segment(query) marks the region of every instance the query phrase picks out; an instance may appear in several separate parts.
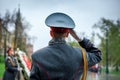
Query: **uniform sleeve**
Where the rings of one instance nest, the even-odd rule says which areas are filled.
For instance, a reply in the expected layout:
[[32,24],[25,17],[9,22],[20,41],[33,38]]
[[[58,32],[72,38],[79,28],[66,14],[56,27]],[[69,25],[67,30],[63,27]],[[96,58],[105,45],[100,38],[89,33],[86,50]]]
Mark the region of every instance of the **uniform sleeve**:
[[6,67],[8,71],[12,72],[13,71],[18,71],[17,67],[12,66],[12,65],[9,59],[6,59],[6,63],[5,61],[6,65]]
[[98,48],[94,47],[92,43],[89,41],[91,40],[89,40],[85,38],[80,42],[78,43],[85,49],[87,54],[86,53],[88,61],[88,66],[90,67],[96,64],[102,60],[101,57],[101,52]]

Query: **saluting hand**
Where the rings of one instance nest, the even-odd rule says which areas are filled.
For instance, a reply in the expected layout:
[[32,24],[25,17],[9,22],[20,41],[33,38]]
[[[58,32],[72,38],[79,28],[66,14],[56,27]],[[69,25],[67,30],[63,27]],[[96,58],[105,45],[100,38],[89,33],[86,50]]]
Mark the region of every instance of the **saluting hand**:
[[70,29],[70,33],[74,39],[75,39],[79,42],[83,41],[81,40],[73,29]]

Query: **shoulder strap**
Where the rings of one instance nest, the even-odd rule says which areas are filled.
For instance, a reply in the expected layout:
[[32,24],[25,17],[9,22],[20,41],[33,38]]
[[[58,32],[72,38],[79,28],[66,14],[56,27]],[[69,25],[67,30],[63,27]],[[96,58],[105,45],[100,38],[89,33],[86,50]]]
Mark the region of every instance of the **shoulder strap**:
[[82,50],[82,55],[83,59],[84,67],[82,76],[80,80],[86,80],[87,75],[88,65],[86,54],[86,52],[80,45],[81,52]]

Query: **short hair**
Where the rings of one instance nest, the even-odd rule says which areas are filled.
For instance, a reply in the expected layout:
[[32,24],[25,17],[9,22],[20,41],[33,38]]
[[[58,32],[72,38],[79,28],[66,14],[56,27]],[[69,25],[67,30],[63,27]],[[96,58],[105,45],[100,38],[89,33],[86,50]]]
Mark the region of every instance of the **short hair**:
[[56,27],[58,28],[54,27],[50,27],[51,31],[58,33],[64,33],[69,32],[69,28],[60,28]]

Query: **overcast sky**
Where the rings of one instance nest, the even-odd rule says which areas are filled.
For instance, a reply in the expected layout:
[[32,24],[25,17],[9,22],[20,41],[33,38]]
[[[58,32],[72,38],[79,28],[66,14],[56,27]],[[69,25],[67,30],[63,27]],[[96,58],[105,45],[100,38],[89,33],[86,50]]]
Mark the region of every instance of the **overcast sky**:
[[45,25],[44,21],[45,22],[46,17],[52,13],[57,12],[62,12],[67,14],[72,17],[75,22],[76,26],[75,30],[79,33],[81,32],[85,32],[85,34],[89,37],[91,37],[92,30],[93,32],[92,26],[99,21],[100,21],[100,19],[104,17],[105,18],[115,20],[120,19],[120,0],[0,0],[0,14],[3,16],[6,11],[7,10],[8,10],[12,13],[15,9],[18,9],[18,4],[20,4],[20,8],[22,16],[28,21],[31,25],[30,31],[28,32],[30,36],[35,36],[36,38],[34,41],[34,51],[36,51],[36,50],[46,46],[47,44],[48,46],[48,41],[51,39],[49,33],[49,28]]

